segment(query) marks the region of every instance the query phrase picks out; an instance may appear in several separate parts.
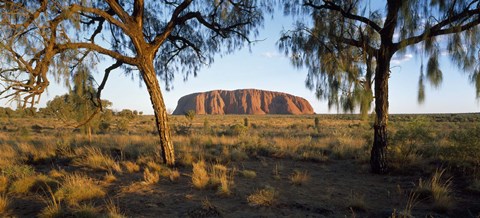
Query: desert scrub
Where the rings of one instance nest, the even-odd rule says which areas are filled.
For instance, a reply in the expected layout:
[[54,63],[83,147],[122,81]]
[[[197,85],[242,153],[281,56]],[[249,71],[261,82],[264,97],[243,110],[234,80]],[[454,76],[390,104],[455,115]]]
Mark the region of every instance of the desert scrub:
[[196,189],[203,189],[208,185],[210,178],[206,169],[206,165],[204,161],[202,160],[195,163],[193,163],[193,166],[192,183]]
[[249,205],[254,206],[272,206],[275,202],[277,194],[277,193],[273,187],[266,187],[268,188],[261,189],[256,191],[248,196],[247,199]]
[[106,194],[102,187],[98,185],[89,177],[78,174],[73,174],[65,177],[61,187],[55,192],[55,197],[61,200],[65,200],[68,205],[78,205],[78,203],[83,201],[88,200],[95,198],[101,198]]
[[297,185],[298,186],[306,184],[309,181],[310,177],[309,172],[305,170],[306,171],[301,171],[295,170],[291,176],[290,174],[290,180],[293,185]]

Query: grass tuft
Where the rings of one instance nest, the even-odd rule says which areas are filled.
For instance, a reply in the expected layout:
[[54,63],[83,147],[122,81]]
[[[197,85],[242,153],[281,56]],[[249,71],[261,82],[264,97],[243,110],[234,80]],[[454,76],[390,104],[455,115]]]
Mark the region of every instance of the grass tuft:
[[294,171],[294,173],[290,176],[290,180],[293,185],[295,185],[300,186],[305,184],[309,181],[310,177],[308,171],[302,171],[304,172],[298,171]]
[[9,198],[5,195],[7,194],[0,194],[0,215],[6,213],[10,203],[9,200]]
[[126,172],[132,173],[140,171],[140,166],[137,164],[133,162],[129,161],[125,161],[123,162],[122,163],[123,167],[128,171]]
[[195,163],[193,163],[193,166],[192,183],[196,189],[204,189],[209,183],[210,178],[206,169],[206,165],[204,161],[202,160]]
[[106,194],[102,187],[98,185],[90,178],[77,174],[76,174],[66,176],[64,181],[62,185],[55,193],[55,197],[61,200],[65,200],[68,205],[78,205],[79,202],[95,198],[101,198]]
[[256,178],[257,175],[255,171],[251,170],[243,170],[239,172],[241,173],[240,174],[244,177],[247,178],[252,179]]
[[143,176],[144,180],[143,184],[150,185],[155,184],[159,182],[160,178],[159,173],[155,171],[152,172],[148,169],[150,168],[145,168]]
[[439,170],[437,169],[430,179],[426,181],[420,179],[419,182],[418,187],[416,191],[419,196],[426,198],[431,198],[433,201],[433,209],[438,212],[446,212],[450,210],[454,207],[454,200],[451,194],[452,190],[451,185],[451,179],[448,179],[442,182],[442,177],[446,170]]
[[84,166],[88,167],[92,169],[110,171],[120,172],[122,171],[120,165],[109,155],[102,153],[102,152],[99,148],[93,147],[85,147],[87,148],[79,149],[78,153],[83,156],[80,159],[75,161],[76,164],[80,166]]
[[367,202],[366,204],[364,195],[361,195],[352,191],[348,199],[348,203],[347,207],[355,211],[366,211],[367,209]]
[[106,201],[106,209],[107,213],[106,217],[109,218],[123,218],[125,217],[120,210],[117,204],[111,199],[110,199]]
[[259,190],[258,190],[248,196],[247,199],[249,205],[254,206],[272,206],[275,202],[276,197],[277,193],[274,188],[270,187]]

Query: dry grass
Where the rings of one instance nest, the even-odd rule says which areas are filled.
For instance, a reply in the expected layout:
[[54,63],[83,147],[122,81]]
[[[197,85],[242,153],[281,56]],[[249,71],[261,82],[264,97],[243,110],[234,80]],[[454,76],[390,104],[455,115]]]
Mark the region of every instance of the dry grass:
[[0,194],[0,215],[3,214],[5,214],[7,212],[10,202],[9,198],[5,195],[7,194]]
[[37,176],[29,176],[25,177],[22,177],[12,182],[11,186],[10,184],[9,192],[13,194],[25,194],[27,193],[33,188],[37,181]]
[[120,165],[109,155],[102,153],[102,152],[99,148],[93,147],[84,147],[86,148],[81,148],[76,151],[78,155],[82,157],[82,158],[76,160],[75,163],[80,166],[84,166],[88,167],[92,169],[109,171],[122,172]]
[[193,186],[198,189],[204,189],[209,183],[210,178],[206,168],[206,165],[204,161],[202,159],[201,161],[194,163],[193,162],[193,167],[192,182]]
[[168,176],[170,180],[170,181],[175,182],[180,178],[180,173],[179,171],[175,169],[176,170],[169,170],[169,176]]
[[248,196],[247,199],[248,203],[252,206],[272,206],[275,202],[277,193],[274,188],[270,187],[266,187],[268,188],[261,189],[256,191]]
[[111,183],[117,180],[117,179],[113,173],[109,172],[107,172],[104,177],[104,181],[107,183]]
[[101,217],[101,214],[99,214],[99,211],[101,211],[92,204],[82,204],[80,205],[74,209],[73,213],[74,217],[92,218]]
[[290,176],[290,180],[293,185],[295,185],[300,186],[305,184],[310,180],[310,176],[308,172],[309,171],[297,171],[297,170]]
[[431,198],[433,201],[433,210],[440,212],[446,212],[452,209],[455,204],[453,196],[451,194],[452,190],[451,185],[451,179],[448,179],[442,182],[442,177],[446,170],[439,170],[437,169],[430,179],[426,181],[419,180],[418,187],[416,191],[419,196],[422,197]]
[[162,170],[162,166],[154,161],[148,161],[146,164],[146,166],[152,170],[157,172],[161,172]]
[[98,185],[89,177],[78,174],[74,174],[66,176],[64,181],[62,185],[55,193],[55,197],[61,200],[65,200],[69,205],[78,205],[78,203],[87,200],[104,197],[106,194],[102,187]]
[[9,181],[8,177],[4,176],[0,176],[0,193],[3,193],[7,191],[9,183]]
[[347,207],[354,211],[366,211],[367,209],[367,204],[365,200],[365,196],[361,194],[356,193],[352,191],[347,201]]
[[133,162],[129,161],[126,161],[122,162],[123,167],[127,170],[127,172],[131,173],[138,172],[140,170],[140,166],[137,164]]
[[116,203],[111,199],[110,199],[105,202],[105,205],[107,213],[106,217],[109,218],[123,218],[125,217]]
[[143,180],[144,178],[143,184],[150,185],[158,183],[160,179],[160,176],[158,172],[154,171],[153,172],[148,169],[150,168],[145,168],[143,175]]
[[48,197],[43,197],[44,200],[47,206],[41,210],[40,214],[38,214],[38,218],[47,218],[60,217],[64,216],[64,211],[61,204],[60,199],[57,198],[50,187],[48,185],[46,191],[48,195],[46,196]]
[[243,177],[251,179],[256,178],[257,175],[255,171],[251,170],[242,170],[241,172],[240,170],[240,175],[244,176]]

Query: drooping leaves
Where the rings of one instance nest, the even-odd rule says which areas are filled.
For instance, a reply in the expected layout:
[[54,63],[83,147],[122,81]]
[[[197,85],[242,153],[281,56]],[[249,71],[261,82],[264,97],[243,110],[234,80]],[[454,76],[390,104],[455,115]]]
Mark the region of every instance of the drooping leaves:
[[436,88],[440,87],[441,84],[443,80],[443,75],[439,65],[438,58],[439,57],[435,54],[434,54],[430,56],[430,57],[427,64],[426,75],[428,80],[432,85],[432,86]]

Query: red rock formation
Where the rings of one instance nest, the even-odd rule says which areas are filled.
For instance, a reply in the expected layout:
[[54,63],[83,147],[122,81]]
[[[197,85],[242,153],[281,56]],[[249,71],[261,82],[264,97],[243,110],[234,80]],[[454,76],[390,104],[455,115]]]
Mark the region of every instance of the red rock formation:
[[177,106],[173,113],[175,115],[182,115],[190,110],[194,110],[198,114],[313,114],[314,112],[309,102],[303,98],[284,93],[252,89],[243,89],[241,90],[228,91],[222,90],[217,90],[201,93],[196,93],[184,96],[179,99]]

